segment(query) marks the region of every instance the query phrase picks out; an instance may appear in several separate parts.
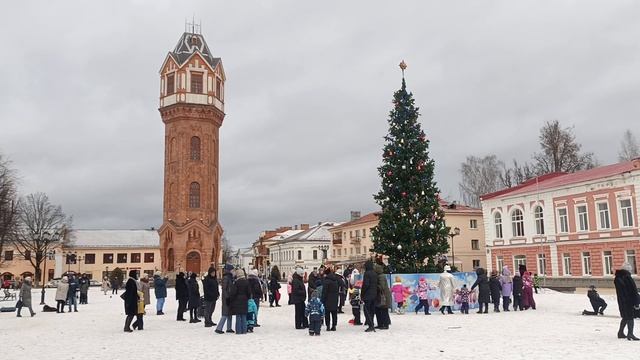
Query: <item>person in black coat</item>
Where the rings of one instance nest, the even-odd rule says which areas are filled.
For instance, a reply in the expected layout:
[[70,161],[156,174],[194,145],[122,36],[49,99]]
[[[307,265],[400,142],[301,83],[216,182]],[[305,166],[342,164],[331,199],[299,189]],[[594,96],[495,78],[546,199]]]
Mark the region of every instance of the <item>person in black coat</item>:
[[190,314],[190,323],[197,323],[202,321],[197,317],[197,311],[200,304],[200,297],[199,286],[197,280],[197,274],[192,272],[187,282],[188,296],[188,306]]
[[[640,301],[638,290],[630,272],[631,268],[630,263],[625,263],[622,268],[616,271],[614,279],[614,283],[616,291],[617,299],[621,320],[619,330],[617,334],[618,338],[625,338],[628,340],[640,340],[639,338],[635,337],[633,333],[634,325],[634,310],[639,309]],[[628,331],[625,336],[624,332],[625,325],[627,327]]]
[[523,281],[521,277],[518,273],[516,273],[513,278],[512,282],[513,286],[513,305],[514,311],[523,310],[522,300],[523,286]]
[[221,316],[215,331],[218,334],[224,334],[223,329],[226,323],[226,333],[233,333],[235,332],[231,329],[232,325],[232,316],[231,312],[229,308],[230,300],[229,295],[231,291],[233,284],[233,266],[230,264],[225,264],[223,271],[223,277],[221,283]]
[[269,300],[270,304],[270,307],[274,307],[273,303],[275,302],[276,307],[280,307],[279,302],[279,290],[281,286],[276,276],[272,276],[269,285],[270,296]]
[[254,302],[256,306],[256,310],[253,327],[261,327],[258,323],[258,317],[260,305],[263,295],[261,282],[259,278],[259,273],[255,268],[249,271],[247,279]]
[[308,320],[305,315],[305,308],[306,292],[305,287],[302,276],[305,271],[301,268],[296,268],[291,281],[292,288],[290,296],[290,303],[294,305],[295,309],[295,329],[303,329],[308,328]]
[[184,314],[189,296],[184,272],[179,272],[176,277],[175,289],[176,293],[176,299],[178,302],[177,321],[186,321],[184,318]]
[[363,276],[363,280],[361,292],[361,298],[364,303],[365,323],[368,326],[365,332],[375,332],[373,317],[375,313],[375,303],[378,292],[378,275],[373,269],[373,262],[369,260],[365,264],[365,272]]
[[491,276],[489,280],[489,285],[490,289],[491,297],[494,307],[494,312],[500,312],[499,308],[500,304],[501,295],[502,287],[500,283],[500,279],[496,270],[491,271]]
[[[336,331],[338,304],[339,300],[338,281],[337,277],[333,273],[330,268],[326,268],[324,274],[325,276],[322,283],[322,289],[321,300],[325,308],[325,323],[328,331]],[[333,323],[330,321],[333,320]]]
[[312,272],[309,275],[307,279],[307,298],[311,299],[311,294],[312,294],[314,290],[316,290],[317,286],[316,284],[321,277],[318,272],[318,270],[314,268]]
[[338,313],[344,313],[342,309],[345,303],[347,295],[347,284],[345,278],[337,272],[336,271],[335,275],[337,279],[338,285],[339,300],[338,309]]
[[124,332],[131,332],[133,331],[130,327],[134,316],[137,315],[138,301],[137,285],[136,281],[137,271],[132,269],[129,273],[129,277],[126,283],[125,292],[122,296],[124,300],[124,304],[126,317],[124,328]]
[[219,297],[219,285],[216,276],[216,271],[214,267],[209,267],[208,272],[203,281],[204,307],[205,327],[211,327],[217,325],[212,320],[212,315],[215,309],[216,302]]
[[478,301],[479,303],[479,311],[476,313],[480,314],[483,313],[482,309],[484,304],[484,313],[488,313],[488,305],[490,301],[490,291],[489,282],[486,274],[486,270],[482,268],[476,268],[477,279],[471,288],[472,292],[477,286],[479,289]]
[[231,314],[236,316],[236,325],[235,334],[247,334],[247,324],[248,302],[252,296],[249,283],[246,278],[243,270],[236,270],[235,275],[236,279],[231,288],[229,296],[230,303],[229,304]]

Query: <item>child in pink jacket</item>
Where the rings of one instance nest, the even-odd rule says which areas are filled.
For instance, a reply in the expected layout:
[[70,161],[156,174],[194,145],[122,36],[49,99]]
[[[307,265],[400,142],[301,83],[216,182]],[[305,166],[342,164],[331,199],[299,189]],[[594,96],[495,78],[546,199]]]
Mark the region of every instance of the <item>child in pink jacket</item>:
[[393,296],[394,301],[397,305],[396,313],[399,314],[403,314],[404,312],[403,306],[404,304],[404,288],[402,284],[400,276],[396,276],[395,281],[392,286],[391,288],[391,292]]

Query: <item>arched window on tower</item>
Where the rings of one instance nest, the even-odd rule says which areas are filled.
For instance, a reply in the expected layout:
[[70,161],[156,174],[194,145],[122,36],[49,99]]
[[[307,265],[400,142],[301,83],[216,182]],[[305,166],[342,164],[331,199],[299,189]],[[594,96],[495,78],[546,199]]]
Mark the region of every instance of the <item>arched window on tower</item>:
[[190,159],[193,160],[200,160],[201,156],[200,154],[201,152],[201,142],[199,137],[195,136],[194,135],[191,139],[190,154]]
[[200,208],[200,187],[199,183],[195,182],[190,183],[189,200],[189,207],[192,208]]

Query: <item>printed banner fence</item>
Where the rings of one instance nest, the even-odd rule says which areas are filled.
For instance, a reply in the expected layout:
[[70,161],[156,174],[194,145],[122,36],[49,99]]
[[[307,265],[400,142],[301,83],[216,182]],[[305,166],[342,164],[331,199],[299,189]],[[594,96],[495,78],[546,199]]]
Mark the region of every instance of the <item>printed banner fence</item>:
[[[423,277],[428,285],[428,294],[429,306],[434,310],[439,310],[441,302],[440,290],[438,286],[440,279],[440,273],[424,273],[420,274],[385,274],[390,288],[398,280],[402,283],[404,290],[404,301],[403,310],[407,312],[413,312],[415,308],[420,302],[417,292],[417,287],[420,279]],[[457,272],[452,274],[454,278],[455,293],[455,299],[453,307],[452,305],[453,310],[459,310],[462,304],[461,298],[458,291],[466,284],[469,290],[477,278],[476,272]],[[469,309],[478,308],[478,288],[469,294]],[[394,300],[393,305],[393,310],[396,310],[397,306]],[[358,275],[357,280],[362,280],[362,275]]]

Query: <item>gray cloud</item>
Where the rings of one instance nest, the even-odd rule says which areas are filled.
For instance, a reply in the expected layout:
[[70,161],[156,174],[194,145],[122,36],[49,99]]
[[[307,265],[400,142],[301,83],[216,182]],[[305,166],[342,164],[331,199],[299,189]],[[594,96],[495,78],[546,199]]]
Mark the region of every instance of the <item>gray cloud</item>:
[[135,1],[128,4],[105,2],[38,2],[4,3],[0,24],[3,55],[0,59],[0,150],[12,158],[21,175],[21,192],[44,191],[74,217],[76,228],[136,228],[158,226],[161,221],[163,154],[163,125],[157,110],[160,65],[183,31],[183,19],[193,14],[202,19],[203,33],[215,55],[222,57],[228,78],[226,96],[227,117],[221,131],[221,221],[232,243],[243,246],[253,240],[261,230],[289,224],[346,219],[349,209],[375,210],[371,195],[379,189],[377,174],[392,94],[401,85],[397,64],[402,58],[408,62],[407,82],[422,112],[422,123],[431,143],[431,154],[436,160],[436,176],[443,194],[457,198],[458,166],[467,154],[496,153],[500,158],[525,160],[535,151],[539,126],[545,121],[558,118],[566,125],[575,125],[578,139],[604,163],[614,162],[623,130],[635,126],[640,109],[639,24],[636,19],[640,4],[627,1],[597,1],[377,2],[216,2]]

